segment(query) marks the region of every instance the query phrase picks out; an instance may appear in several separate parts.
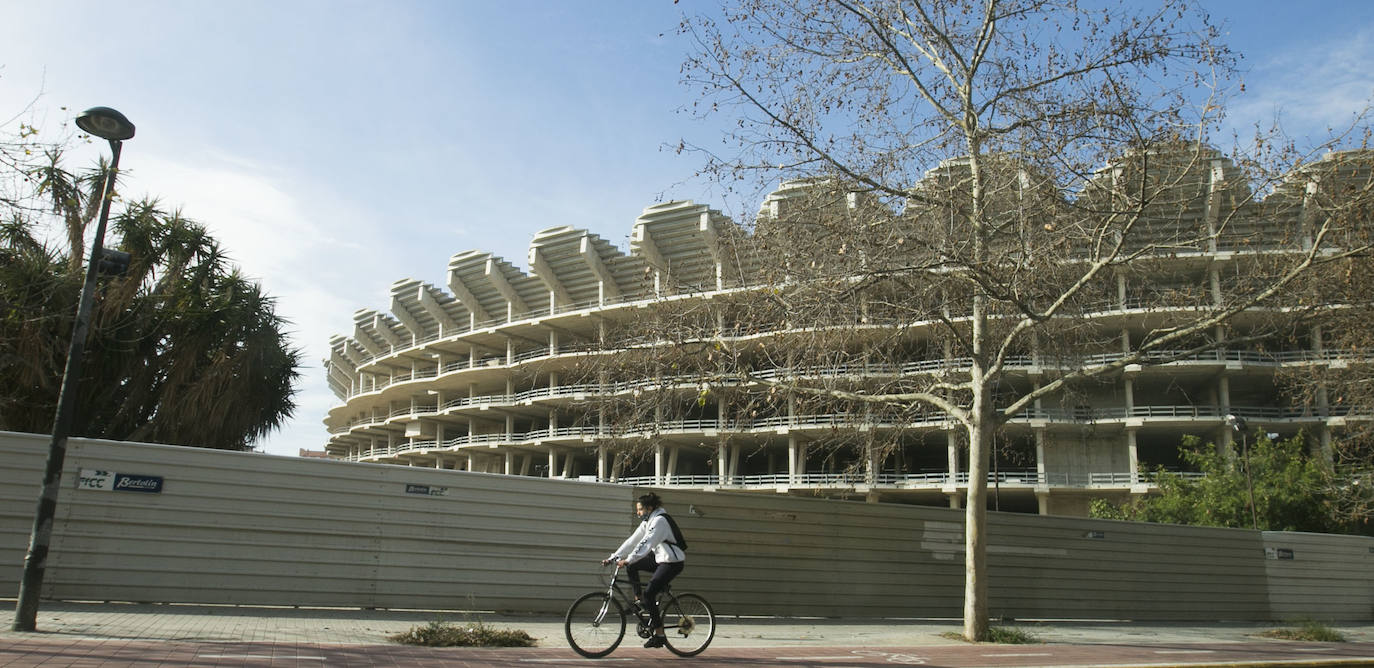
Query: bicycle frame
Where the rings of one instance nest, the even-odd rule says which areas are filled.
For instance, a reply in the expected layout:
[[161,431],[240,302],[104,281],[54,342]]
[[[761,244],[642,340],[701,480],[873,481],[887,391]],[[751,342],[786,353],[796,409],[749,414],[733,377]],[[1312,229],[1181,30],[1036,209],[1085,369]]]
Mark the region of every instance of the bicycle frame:
[[[647,623],[647,613],[641,608],[636,608],[633,596],[625,591],[623,585],[634,587],[628,575],[622,576],[623,567],[616,563],[607,582],[607,598],[596,619],[597,624],[604,621],[605,616],[609,611],[611,598],[618,599],[623,609],[632,613],[643,623]],[[664,594],[669,593],[666,588]]]

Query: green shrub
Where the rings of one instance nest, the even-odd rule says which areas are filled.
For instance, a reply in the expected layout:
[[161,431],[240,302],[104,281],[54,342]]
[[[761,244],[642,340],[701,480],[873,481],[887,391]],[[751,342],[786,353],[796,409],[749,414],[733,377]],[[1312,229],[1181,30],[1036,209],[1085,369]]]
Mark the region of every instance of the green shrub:
[[534,647],[537,641],[524,631],[493,628],[479,621],[468,622],[456,625],[437,620],[425,626],[416,627],[404,633],[392,635],[389,639],[396,643],[437,647]]

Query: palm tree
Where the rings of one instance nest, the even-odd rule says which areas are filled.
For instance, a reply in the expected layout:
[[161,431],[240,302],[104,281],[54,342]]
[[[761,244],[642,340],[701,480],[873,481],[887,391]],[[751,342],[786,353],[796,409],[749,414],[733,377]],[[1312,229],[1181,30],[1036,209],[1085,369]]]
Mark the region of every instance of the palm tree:
[[[200,225],[147,199],[127,205],[112,221],[112,246],[133,256],[125,275],[101,278],[71,435],[242,450],[279,427],[295,408],[293,386],[303,354],[289,343],[285,330],[288,323],[276,313],[274,300],[230,264],[217,241]],[[55,154],[42,172],[41,185],[74,246],[65,253],[39,242],[34,232],[37,223],[14,207],[0,232],[0,371],[10,381],[0,388],[0,429],[45,433],[50,427],[81,280],[80,235],[91,197],[87,189],[100,180],[77,177],[63,170]]]

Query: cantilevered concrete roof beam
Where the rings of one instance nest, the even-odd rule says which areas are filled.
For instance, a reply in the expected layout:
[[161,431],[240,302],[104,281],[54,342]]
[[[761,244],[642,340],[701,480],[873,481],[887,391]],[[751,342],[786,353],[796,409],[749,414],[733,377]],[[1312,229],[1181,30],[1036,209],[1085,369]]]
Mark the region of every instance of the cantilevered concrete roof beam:
[[509,321],[515,314],[525,313],[531,310],[502,271],[500,266],[495,258],[488,257],[485,267],[485,276],[488,281],[507,302],[508,306],[506,317]]
[[358,379],[358,374],[356,370],[356,364],[351,360],[344,356],[339,349],[332,350],[328,360],[331,372],[340,374],[349,381],[355,383]]
[[[414,340],[423,339],[426,334],[423,326],[410,309],[410,306],[402,296],[397,294],[393,287],[393,292],[390,310],[397,319],[411,334]],[[407,285],[402,288],[413,294],[414,287]]]
[[600,301],[604,303],[606,299],[618,300],[621,296],[621,292],[612,274],[607,267],[598,251],[594,246],[590,237],[585,235],[579,240],[579,251],[591,272],[598,278],[600,285]]
[[448,285],[450,290],[469,313],[472,320],[468,327],[473,327],[476,323],[492,319],[474,294],[457,274],[457,272],[451,271]]
[[353,337],[354,341],[364,349],[369,355],[376,356],[381,355],[387,351],[381,344],[380,340],[374,337],[373,333],[369,331],[374,321],[375,311],[367,310],[360,310],[354,313],[355,327]]
[[380,313],[374,313],[372,325],[373,330],[388,344],[394,348],[409,346],[411,342],[403,340],[389,325],[385,316]]
[[531,247],[528,256],[530,266],[535,276],[539,278],[553,296],[553,304],[566,306],[574,303],[574,300],[562,284],[553,268],[545,259],[544,255],[538,247]]
[[434,296],[433,292],[434,288],[426,283],[417,287],[417,299],[422,308],[426,310],[435,320],[439,322],[445,334],[455,333],[461,326],[454,320]]
[[344,344],[341,348],[341,352],[345,358],[351,362],[355,371],[363,366],[368,356],[366,350],[361,348],[356,340],[350,338],[345,340]]

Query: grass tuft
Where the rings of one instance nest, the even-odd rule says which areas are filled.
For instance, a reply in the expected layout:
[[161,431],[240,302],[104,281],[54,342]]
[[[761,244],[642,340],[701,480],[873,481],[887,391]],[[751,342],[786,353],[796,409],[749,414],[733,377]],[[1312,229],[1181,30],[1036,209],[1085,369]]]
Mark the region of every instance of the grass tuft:
[[468,622],[456,625],[439,620],[435,620],[427,625],[415,627],[404,633],[396,634],[389,637],[392,641],[403,644],[437,647],[530,647],[535,646],[536,640],[523,630],[511,630],[494,628],[479,621]]
[[[980,642],[1003,644],[1040,644],[1044,641],[1026,631],[1015,628],[994,626],[989,628],[987,637]],[[967,641],[962,633],[950,631],[939,635],[950,640]]]
[[1297,628],[1279,628],[1266,631],[1260,634],[1262,637],[1287,640],[1314,642],[1345,642],[1346,638],[1342,634],[1326,625],[1313,620],[1302,620]]

